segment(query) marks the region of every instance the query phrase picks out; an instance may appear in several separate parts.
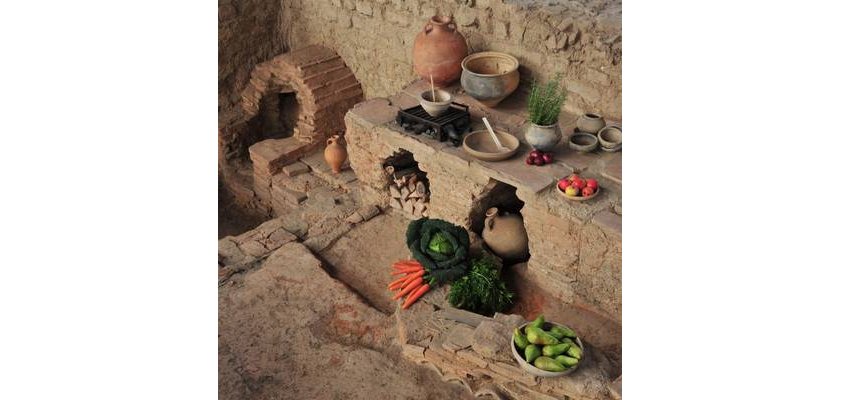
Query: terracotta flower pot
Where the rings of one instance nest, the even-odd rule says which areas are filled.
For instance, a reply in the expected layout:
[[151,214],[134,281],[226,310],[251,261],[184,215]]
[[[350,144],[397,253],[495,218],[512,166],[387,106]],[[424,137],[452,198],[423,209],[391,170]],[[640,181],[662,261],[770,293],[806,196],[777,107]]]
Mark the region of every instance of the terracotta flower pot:
[[587,113],[580,116],[578,120],[576,125],[579,131],[593,134],[597,134],[605,125],[605,121],[601,115],[593,113]]
[[461,61],[467,54],[468,50],[465,38],[456,30],[456,25],[451,17],[443,16],[434,16],[416,36],[412,54],[414,70],[419,76],[427,81],[432,77],[437,86],[445,87],[459,78],[461,73]]
[[345,146],[340,143],[340,135],[334,135],[327,140],[327,145],[324,151],[324,157],[326,162],[331,168],[332,172],[336,174],[340,172],[343,165],[347,158],[348,154]]
[[487,210],[482,237],[488,247],[497,255],[506,260],[515,260],[524,259],[528,253],[528,239],[523,220],[521,216],[517,214],[511,214],[501,215],[498,208],[492,207]]

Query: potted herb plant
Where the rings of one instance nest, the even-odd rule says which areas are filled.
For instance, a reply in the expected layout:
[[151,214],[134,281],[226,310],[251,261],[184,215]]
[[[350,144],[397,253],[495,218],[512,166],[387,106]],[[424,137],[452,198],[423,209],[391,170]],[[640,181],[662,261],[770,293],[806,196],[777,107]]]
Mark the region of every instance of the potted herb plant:
[[532,80],[532,86],[528,98],[528,124],[525,131],[525,140],[536,149],[545,152],[551,151],[561,139],[561,133],[558,127],[558,118],[562,107],[566,99],[566,90],[560,87],[561,74],[558,73],[544,85],[538,84],[536,80]]

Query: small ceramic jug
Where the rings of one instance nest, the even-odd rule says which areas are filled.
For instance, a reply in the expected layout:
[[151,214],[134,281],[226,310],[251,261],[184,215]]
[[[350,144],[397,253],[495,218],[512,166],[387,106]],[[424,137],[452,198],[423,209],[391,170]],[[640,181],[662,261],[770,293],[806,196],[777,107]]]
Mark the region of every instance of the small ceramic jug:
[[596,135],[606,124],[604,119],[601,115],[593,113],[587,113],[580,116],[577,121],[576,125],[579,131],[590,133]]
[[347,151],[344,145],[340,143],[341,136],[337,134],[327,139],[327,145],[324,151],[324,157],[326,162],[331,168],[333,173],[336,174],[340,173],[344,163],[347,159],[348,155]]
[[525,258],[528,253],[528,238],[521,215],[511,213],[505,215],[501,215],[499,209],[495,207],[492,207],[487,210],[482,237],[488,247],[497,255],[506,260],[516,260]]

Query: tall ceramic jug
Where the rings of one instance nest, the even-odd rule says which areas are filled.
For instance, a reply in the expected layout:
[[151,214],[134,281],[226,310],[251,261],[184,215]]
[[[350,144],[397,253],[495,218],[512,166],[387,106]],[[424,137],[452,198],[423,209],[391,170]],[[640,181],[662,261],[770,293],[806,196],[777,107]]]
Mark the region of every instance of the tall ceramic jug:
[[348,155],[346,148],[340,142],[340,135],[334,135],[327,140],[327,145],[324,151],[324,156],[325,160],[332,170],[334,174],[341,172],[342,166],[346,160]]
[[456,25],[452,18],[447,16],[433,16],[416,37],[412,53],[414,70],[421,77],[427,81],[432,77],[436,85],[443,87],[459,79],[461,72],[461,62],[467,55],[468,50],[466,40],[456,29]]
[[489,248],[497,255],[506,260],[517,260],[524,259],[528,253],[528,238],[521,215],[511,214],[501,215],[498,208],[492,207],[487,210],[482,237]]

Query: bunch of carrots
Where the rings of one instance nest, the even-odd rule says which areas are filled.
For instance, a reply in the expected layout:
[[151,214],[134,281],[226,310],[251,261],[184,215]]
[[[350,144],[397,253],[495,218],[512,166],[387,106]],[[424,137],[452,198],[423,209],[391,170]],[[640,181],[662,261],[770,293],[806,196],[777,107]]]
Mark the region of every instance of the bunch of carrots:
[[401,309],[406,309],[410,306],[426,293],[430,290],[430,284],[424,281],[425,270],[421,264],[414,260],[403,260],[397,262],[392,265],[393,270],[390,275],[402,275],[404,276],[390,283],[388,287],[389,290],[399,292],[391,299],[396,300],[402,297],[406,296]]

